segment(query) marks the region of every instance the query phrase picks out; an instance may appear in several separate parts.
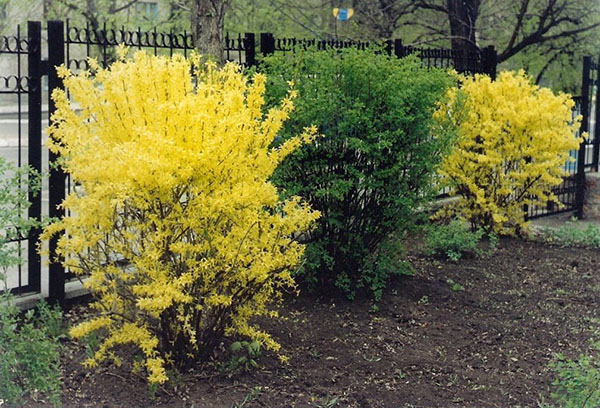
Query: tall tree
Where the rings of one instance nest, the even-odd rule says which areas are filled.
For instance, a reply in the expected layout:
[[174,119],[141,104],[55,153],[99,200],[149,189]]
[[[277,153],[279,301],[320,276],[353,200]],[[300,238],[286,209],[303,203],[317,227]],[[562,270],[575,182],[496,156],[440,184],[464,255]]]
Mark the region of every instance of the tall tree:
[[446,10],[448,17],[450,28],[451,45],[453,49],[459,49],[471,52],[477,49],[476,29],[475,25],[478,17],[481,0],[446,0]]
[[223,62],[223,30],[225,13],[230,0],[192,0],[191,17],[192,33],[195,47],[201,55],[211,56],[219,62]]
[[[494,45],[498,52],[498,61],[511,69],[527,68],[537,81],[560,88],[574,89],[581,55],[592,50],[584,44],[597,44],[600,31],[600,2],[595,0],[353,0],[229,0],[232,6],[225,23],[230,29],[242,31],[270,31],[279,35],[308,36],[322,38],[332,37],[370,40],[398,38],[411,45],[427,44],[471,51]],[[351,21],[335,24],[331,12],[332,7],[354,7],[354,15]]]
[[[398,23],[421,27],[424,36],[434,39],[449,39],[454,49],[467,49],[492,43],[498,47],[498,61],[503,62],[530,47],[554,42],[565,38],[580,39],[600,26],[600,4],[595,0],[511,0],[507,1],[485,0],[418,0],[414,2],[416,14],[405,18]],[[447,18],[448,24],[440,25],[432,24],[432,20],[439,22],[439,14]]]
[[165,29],[174,28],[178,31],[191,30],[195,47],[201,55],[211,56],[221,63],[223,59],[223,29],[225,13],[230,0],[159,0],[161,10],[160,14],[164,19],[156,18],[143,24],[143,19],[135,5],[147,3],[139,0],[58,0],[50,1],[44,0],[46,17],[51,18],[64,18],[64,16],[78,17],[89,23],[91,28],[100,29],[106,21],[108,26],[112,28],[121,24],[129,25],[133,23],[142,25],[147,29],[155,27]]
[[[219,63],[223,62],[224,58],[223,51],[223,33],[225,17],[227,11],[230,5],[230,0],[167,0],[169,4],[169,14],[171,22],[174,27],[186,29],[191,27],[191,31],[195,48],[202,56],[215,59]],[[247,2],[248,7],[252,7],[253,2]]]
[[[564,75],[561,71],[574,71],[586,49],[583,44],[598,43],[597,39],[600,31],[600,3],[596,0],[411,0],[384,1],[354,0],[359,16],[375,38],[388,38],[390,31],[408,43],[417,44],[428,43],[441,46],[470,51],[483,48],[488,45],[494,45],[498,52],[498,62],[512,68],[528,67],[538,82],[547,82],[547,77],[552,76],[556,86],[574,88],[573,75]],[[378,7],[385,15],[387,28],[378,23],[369,24],[366,16],[375,14],[368,7]]]

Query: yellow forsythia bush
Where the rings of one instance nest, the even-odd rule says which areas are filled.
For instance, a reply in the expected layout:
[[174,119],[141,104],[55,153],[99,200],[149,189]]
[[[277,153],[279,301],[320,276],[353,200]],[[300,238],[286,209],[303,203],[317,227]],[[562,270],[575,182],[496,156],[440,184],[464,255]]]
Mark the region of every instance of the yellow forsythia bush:
[[281,299],[282,290],[295,288],[289,271],[298,264],[304,248],[291,238],[305,231],[319,215],[297,199],[281,200],[275,187],[268,180],[278,163],[297,147],[313,138],[314,128],[274,149],[269,146],[293,107],[293,92],[266,115],[262,113],[265,78],[257,74],[250,83],[237,65],[229,64],[221,69],[209,64],[200,68],[198,59],[155,57],[138,51],[131,60],[126,60],[122,49],[120,60],[105,70],[92,62],[93,76],[88,71],[75,75],[63,68],[59,71],[70,97],[81,106],[80,112],[72,110],[65,91],[52,94],[58,109],[51,120],[49,149],[62,155],[62,165],[77,187],[62,203],[69,215],[46,228],[44,238],[59,234],[58,254],[65,257],[64,265],[76,274],[89,276],[83,284],[94,296],[95,317],[72,328],[71,335],[79,339],[93,332],[101,339],[98,350],[85,364],[93,366],[106,358],[120,364],[114,347],[129,343],[138,347],[144,358],[133,367],[146,369],[150,384],[166,382],[166,367],[184,365],[195,360],[209,358],[226,335],[246,336],[277,352],[279,346],[270,336],[248,321],[256,315],[277,316],[268,304]]
[[459,195],[459,200],[447,210],[470,222],[473,227],[482,227],[491,232],[509,234],[525,226],[523,205],[544,205],[550,200],[558,202],[549,189],[561,182],[564,172],[562,168],[569,157],[569,150],[578,148],[580,140],[574,135],[579,126],[580,118],[572,119],[573,100],[565,94],[554,95],[551,90],[534,85],[528,76],[521,72],[501,72],[495,82],[485,75],[477,75],[473,78],[461,77],[460,86],[449,91],[449,102],[440,105],[434,115],[439,126],[456,128],[458,134],[455,147],[443,161],[440,170],[443,185],[451,186],[454,194]]

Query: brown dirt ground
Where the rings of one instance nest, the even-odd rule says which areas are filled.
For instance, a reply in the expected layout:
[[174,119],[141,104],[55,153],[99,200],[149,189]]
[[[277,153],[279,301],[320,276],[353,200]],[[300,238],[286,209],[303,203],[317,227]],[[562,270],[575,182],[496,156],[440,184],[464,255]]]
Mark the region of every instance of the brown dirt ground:
[[[408,256],[415,270],[414,276],[395,277],[386,290],[377,312],[369,313],[371,302],[365,297],[351,302],[341,298],[331,299],[304,291],[300,297],[287,300],[280,311],[287,320],[267,322],[265,327],[282,346],[283,353],[289,357],[289,364],[281,364],[272,353],[262,353],[257,370],[216,375],[209,366],[201,366],[176,376],[176,380],[159,389],[152,400],[143,379],[131,374],[125,366],[116,369],[103,366],[91,373],[80,364],[87,357],[81,343],[66,340],[63,352],[63,406],[68,407],[340,407],[479,407],[537,406],[538,401],[548,401],[554,375],[548,364],[558,351],[574,358],[586,347],[593,332],[600,324],[600,250],[565,248],[514,239],[503,239],[494,253],[486,258],[471,257],[455,263],[424,256],[414,245]],[[66,317],[76,321],[84,312],[85,304],[73,307]],[[452,281],[464,286],[464,290],[452,290]]]

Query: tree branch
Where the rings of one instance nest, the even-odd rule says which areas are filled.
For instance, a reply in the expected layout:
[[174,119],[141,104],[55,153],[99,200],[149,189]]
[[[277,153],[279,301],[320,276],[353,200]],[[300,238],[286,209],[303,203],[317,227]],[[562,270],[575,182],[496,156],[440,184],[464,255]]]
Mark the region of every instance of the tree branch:
[[547,27],[543,32],[536,31],[536,32],[526,37],[510,49],[506,48],[503,52],[498,55],[498,63],[503,62],[526,48],[534,44],[541,44],[553,40],[570,36],[572,36],[600,27],[600,22],[598,22],[585,27],[577,29],[565,31],[552,35],[543,37],[543,33],[548,31],[551,27]]
[[425,0],[421,0],[417,2],[416,2],[415,6],[422,9],[431,10],[447,14],[449,13],[448,9],[446,7],[435,4],[431,4],[431,3]]
[[309,26],[301,21],[295,16],[289,14],[286,10],[286,5],[281,3],[276,0],[270,0],[271,6],[276,8],[285,16],[302,27],[310,32],[317,37],[322,38],[322,34],[328,32],[326,31],[317,29]]
[[540,83],[543,77],[543,76],[547,70],[558,58],[563,52],[559,50],[559,51],[555,52],[551,58],[546,61],[544,65],[536,76],[535,83],[538,84]]
[[130,0],[129,2],[124,5],[113,9],[111,7],[110,13],[117,13],[126,9],[130,7],[139,1],[140,0]]
[[508,44],[507,48],[512,48],[522,27],[524,17],[525,17],[529,4],[529,0],[523,0],[521,4],[520,10],[517,16],[517,23],[515,26]]

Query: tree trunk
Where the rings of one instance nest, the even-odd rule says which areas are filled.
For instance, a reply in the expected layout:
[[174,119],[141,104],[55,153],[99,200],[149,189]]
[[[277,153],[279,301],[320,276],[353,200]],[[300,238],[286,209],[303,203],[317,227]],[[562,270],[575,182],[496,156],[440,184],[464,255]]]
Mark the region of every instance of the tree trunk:
[[332,40],[337,40],[337,18],[333,16],[332,11],[333,13],[333,8],[337,7],[336,6],[336,1],[334,0],[330,0],[329,4],[330,8],[329,14],[327,15],[328,27],[327,39]]
[[193,0],[191,17],[192,21],[192,31],[195,49],[203,56],[213,58],[219,63],[223,63],[223,44],[222,37],[225,11],[227,4],[227,0]]
[[[465,56],[478,51],[478,47],[476,41],[476,22],[478,17],[481,0],[447,0],[446,3],[450,26],[451,42],[452,49]],[[469,71],[471,65],[467,59],[457,56],[455,59],[455,69],[460,72],[465,71]]]

